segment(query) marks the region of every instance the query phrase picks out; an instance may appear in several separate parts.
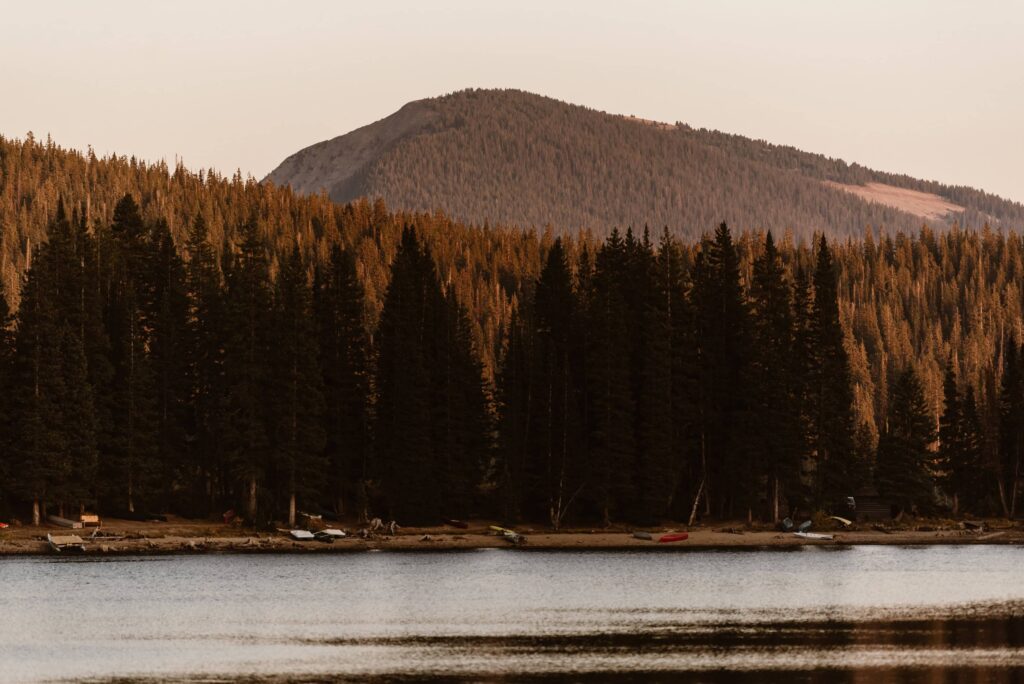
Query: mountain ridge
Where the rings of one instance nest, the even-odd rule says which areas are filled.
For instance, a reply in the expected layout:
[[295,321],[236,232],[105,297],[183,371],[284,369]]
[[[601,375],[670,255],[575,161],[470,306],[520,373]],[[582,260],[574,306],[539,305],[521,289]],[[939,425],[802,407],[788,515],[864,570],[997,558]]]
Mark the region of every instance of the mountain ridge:
[[480,224],[488,222],[539,228],[552,225],[560,233],[587,227],[601,234],[614,227],[667,226],[683,237],[696,238],[724,219],[740,230],[789,230],[802,239],[820,231],[835,237],[859,237],[867,226],[886,231],[915,231],[924,223],[941,230],[955,224],[1019,230],[1024,227],[1024,205],[966,186],[953,186],[873,169],[791,147],[716,131],[613,114],[517,90],[467,90],[410,102],[388,117],[293,153],[264,179],[306,194],[324,191],[335,201],[346,202],[359,197],[382,197],[390,207],[420,211],[444,210],[460,220]]

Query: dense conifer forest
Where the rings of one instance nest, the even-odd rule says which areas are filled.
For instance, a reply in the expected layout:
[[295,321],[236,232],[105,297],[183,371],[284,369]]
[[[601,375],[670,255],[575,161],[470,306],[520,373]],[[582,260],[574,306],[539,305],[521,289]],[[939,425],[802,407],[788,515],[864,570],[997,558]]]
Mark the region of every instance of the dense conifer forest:
[[844,497],[872,487],[906,511],[1017,515],[1024,427],[1024,362],[1020,281],[1024,260],[1020,236],[983,229],[876,234],[839,242],[820,234],[810,240],[710,226],[701,240],[682,242],[669,230],[617,229],[603,240],[461,224],[441,214],[390,213],[382,202],[341,204],[242,179],[67,151],[32,140],[0,142],[0,219],[3,293],[0,320],[0,514],[22,518],[58,511],[170,511],[203,518],[233,507],[254,523],[289,519],[296,509],[391,517],[406,525],[477,515],[554,525],[721,518],[774,519],[796,510],[828,509]]

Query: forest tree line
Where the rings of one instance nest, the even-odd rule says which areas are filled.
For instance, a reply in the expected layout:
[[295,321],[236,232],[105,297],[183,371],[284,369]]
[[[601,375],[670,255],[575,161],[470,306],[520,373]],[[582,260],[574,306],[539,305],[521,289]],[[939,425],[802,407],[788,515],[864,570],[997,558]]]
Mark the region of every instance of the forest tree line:
[[712,516],[772,520],[796,510],[825,509],[870,486],[908,512],[933,513],[944,509],[1015,516],[1024,434],[1024,354],[1010,334],[986,367],[999,385],[984,386],[980,400],[952,353],[947,357],[941,406],[931,402],[913,361],[889,368],[882,419],[865,422],[840,301],[842,282],[833,247],[821,236],[811,250],[779,249],[767,233],[746,273],[742,252],[725,225],[696,245],[682,245],[665,230],[655,246],[648,233],[614,232],[601,244],[550,242],[538,254],[537,279],[524,278],[496,347],[493,383],[471,314],[453,284],[442,279],[428,241],[412,227],[402,229],[376,319],[366,316],[365,287],[352,250],[335,244],[324,259],[312,258],[297,238],[285,254],[275,253],[251,219],[237,227],[235,241],[216,244],[201,213],[195,216],[179,249],[165,220],[147,220],[132,195],[117,202],[110,223],[87,222],[82,206],[70,212],[59,202],[45,244],[33,250],[13,316],[4,296],[1,379],[3,508],[32,517],[91,508],[107,513],[166,510],[203,518],[233,507],[254,523],[294,519],[296,508],[359,516],[390,516],[405,524],[433,524],[443,517],[490,516],[551,524],[633,522]]

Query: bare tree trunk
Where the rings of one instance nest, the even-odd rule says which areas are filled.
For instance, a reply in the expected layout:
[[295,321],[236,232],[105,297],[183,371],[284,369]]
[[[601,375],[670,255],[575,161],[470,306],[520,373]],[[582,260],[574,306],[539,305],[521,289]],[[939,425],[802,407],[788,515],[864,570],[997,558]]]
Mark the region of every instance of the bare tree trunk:
[[998,490],[1001,506],[1005,516],[1008,520],[1011,516],[1011,515],[1007,502],[1004,483],[1001,477],[998,480]]
[[133,479],[131,475],[129,477],[127,492],[127,504],[129,513],[135,511],[133,496]]
[[955,516],[959,515],[959,501],[958,494],[954,493],[952,498],[953,500],[953,504],[952,509],[954,517]]
[[772,510],[773,522],[776,523],[779,521],[779,512],[780,498],[779,494],[780,486],[777,474],[773,479],[773,493]]
[[699,486],[698,491],[695,497],[688,522],[688,526],[693,526],[695,522],[698,506],[704,490],[704,480],[703,477]]
[[40,501],[38,497],[33,499],[32,514],[33,526],[39,527],[41,521],[41,505]]
[[296,495],[294,491],[290,495],[289,505],[288,522],[289,527],[294,527],[296,523]]
[[1018,490],[1020,474],[1020,460],[1019,456],[1015,463],[1013,480],[1011,486],[1011,496],[1009,504],[1009,518],[1012,519],[1016,517],[1016,507],[1018,495]]
[[254,523],[255,521],[257,510],[257,484],[255,474],[249,478],[249,488],[247,509],[247,513],[250,523]]

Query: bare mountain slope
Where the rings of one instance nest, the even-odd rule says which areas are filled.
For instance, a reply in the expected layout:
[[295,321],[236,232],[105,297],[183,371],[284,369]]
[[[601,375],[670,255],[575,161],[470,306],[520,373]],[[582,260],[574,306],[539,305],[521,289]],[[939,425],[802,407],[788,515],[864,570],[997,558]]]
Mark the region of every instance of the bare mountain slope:
[[601,232],[616,226],[668,226],[681,235],[695,237],[723,220],[740,229],[790,230],[800,238],[822,230],[835,237],[860,236],[868,225],[887,230],[916,230],[925,222],[940,230],[955,222],[979,228],[982,224],[1015,229],[1024,226],[1024,206],[971,188],[950,186],[872,170],[827,157],[720,132],[618,116],[515,90],[470,90],[411,103],[381,121],[296,152],[269,175],[268,180],[306,193],[324,190],[341,203],[361,196],[381,197],[392,207],[419,210],[443,209],[461,220],[569,230],[585,227]]

